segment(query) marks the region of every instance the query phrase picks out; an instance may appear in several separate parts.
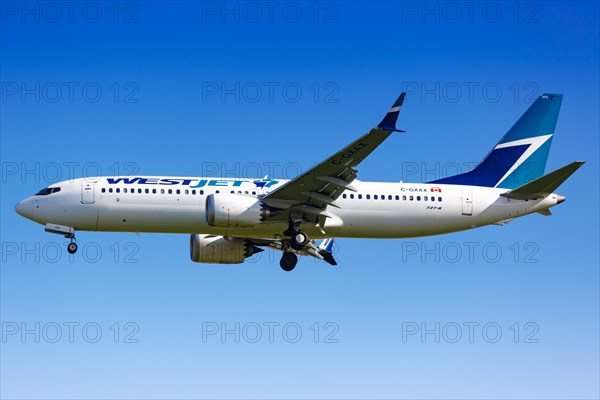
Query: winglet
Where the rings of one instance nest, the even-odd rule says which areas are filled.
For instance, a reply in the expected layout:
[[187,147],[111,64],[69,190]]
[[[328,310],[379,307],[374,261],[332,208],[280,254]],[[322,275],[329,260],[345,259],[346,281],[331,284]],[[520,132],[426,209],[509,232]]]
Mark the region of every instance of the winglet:
[[318,247],[318,251],[325,261],[330,264],[335,266],[337,263],[333,257],[332,251],[333,249],[334,239],[332,238],[327,238],[322,241]]
[[[501,196],[514,199],[523,200],[529,200],[546,197],[556,189],[579,168],[585,163],[580,161],[577,161],[532,181],[513,190],[501,194]],[[565,200],[563,198],[559,203]]]
[[396,122],[399,115],[400,110],[406,96],[406,92],[402,92],[383,119],[378,125],[377,128],[379,129],[391,131],[404,132],[403,130],[396,129]]

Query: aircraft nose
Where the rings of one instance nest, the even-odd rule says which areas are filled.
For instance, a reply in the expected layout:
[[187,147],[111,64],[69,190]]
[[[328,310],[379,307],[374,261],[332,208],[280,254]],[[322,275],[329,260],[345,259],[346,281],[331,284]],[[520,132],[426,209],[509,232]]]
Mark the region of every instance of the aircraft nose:
[[30,201],[24,200],[18,203],[17,203],[15,207],[15,211],[20,215],[26,218],[31,218],[33,213],[33,205]]
[[557,198],[557,204],[559,204],[565,201],[566,200],[565,196],[558,195]]

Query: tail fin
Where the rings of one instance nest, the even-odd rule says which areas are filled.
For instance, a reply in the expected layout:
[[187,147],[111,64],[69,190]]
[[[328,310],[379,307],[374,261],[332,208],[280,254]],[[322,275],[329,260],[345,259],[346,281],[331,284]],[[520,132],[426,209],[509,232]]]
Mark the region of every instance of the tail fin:
[[478,166],[469,172],[433,181],[429,183],[468,185],[514,189],[542,176],[544,172],[563,96],[559,94],[543,94],[535,101]]

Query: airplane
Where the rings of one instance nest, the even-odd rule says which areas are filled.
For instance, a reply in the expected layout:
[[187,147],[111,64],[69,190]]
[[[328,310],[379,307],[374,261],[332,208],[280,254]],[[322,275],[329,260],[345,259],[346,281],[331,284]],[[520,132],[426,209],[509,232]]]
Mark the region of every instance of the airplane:
[[394,132],[404,132],[395,127],[406,93],[401,93],[381,122],[364,135],[317,165],[291,180],[184,177],[144,176],[79,178],[52,184],[18,203],[15,208],[18,214],[45,226],[47,232],[63,235],[70,240],[66,250],[73,255],[77,250],[75,231],[145,232],[190,234],[190,256],[192,261],[202,263],[237,264],[266,248],[282,251],[280,266],[284,271],[294,270],[299,256],[311,256],[333,265],[337,265],[332,252],[334,238],[407,238],[443,234],[471,229],[493,224],[501,225],[528,214],[551,215],[550,208],[565,201],[565,197],[553,192],[585,162],[576,161],[544,176],[545,168],[563,96],[559,94],[542,94],[526,111],[474,169],[464,173],[423,183],[383,182],[362,182],[357,179],[357,166]]

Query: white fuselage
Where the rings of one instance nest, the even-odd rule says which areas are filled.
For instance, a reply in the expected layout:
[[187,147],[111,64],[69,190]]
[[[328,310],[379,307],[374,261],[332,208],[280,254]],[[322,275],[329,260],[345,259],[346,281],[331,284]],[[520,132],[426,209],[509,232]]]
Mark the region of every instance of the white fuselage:
[[[279,238],[287,226],[287,222],[263,223],[253,227],[239,228],[217,228],[208,225],[205,216],[206,196],[216,193],[230,193],[258,198],[288,182],[283,180],[273,181],[242,180],[218,178],[147,177],[141,178],[101,178],[83,178],[57,183],[49,187],[60,187],[60,191],[46,195],[36,195],[23,200],[17,207],[20,213],[41,224],[51,223],[72,227],[76,230],[172,233],[194,233],[257,238]],[[560,202],[557,195],[529,201],[509,199],[500,195],[508,189],[471,186],[406,183],[361,182],[356,180],[352,183],[357,192],[346,191],[335,202],[339,208],[329,206],[326,211],[329,215],[322,227],[304,224],[303,229],[311,238],[334,237],[375,238],[405,238],[440,234],[463,230],[501,222],[549,208]]]

